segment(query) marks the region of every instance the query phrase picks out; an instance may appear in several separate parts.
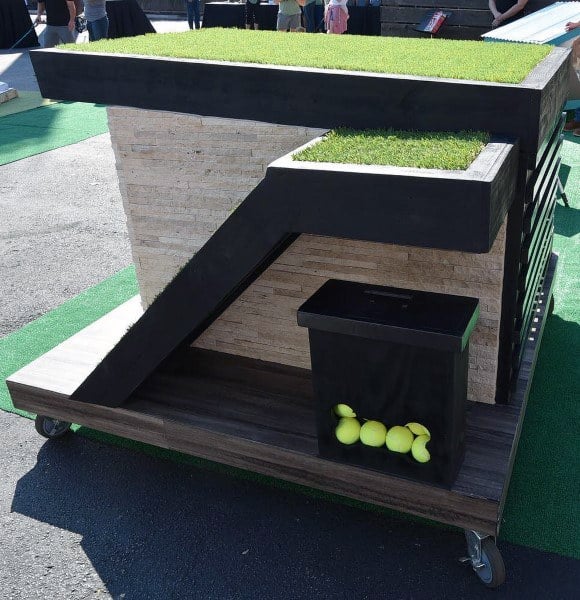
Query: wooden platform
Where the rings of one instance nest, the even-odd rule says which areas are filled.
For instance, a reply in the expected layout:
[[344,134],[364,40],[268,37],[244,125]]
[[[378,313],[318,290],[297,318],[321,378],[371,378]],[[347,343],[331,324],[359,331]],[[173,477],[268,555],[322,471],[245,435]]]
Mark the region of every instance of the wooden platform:
[[10,377],[7,382],[15,407],[85,425],[100,430],[384,506],[496,536],[498,530],[544,323],[557,258],[553,255],[551,260],[511,405],[487,405],[475,403],[469,407],[465,461],[453,489],[448,490],[322,459],[317,456],[314,405],[309,371],[285,366],[199,350],[190,349],[176,361],[167,364],[144,383],[121,409],[71,401],[70,396],[107,350],[139,315],[138,300],[133,299]]

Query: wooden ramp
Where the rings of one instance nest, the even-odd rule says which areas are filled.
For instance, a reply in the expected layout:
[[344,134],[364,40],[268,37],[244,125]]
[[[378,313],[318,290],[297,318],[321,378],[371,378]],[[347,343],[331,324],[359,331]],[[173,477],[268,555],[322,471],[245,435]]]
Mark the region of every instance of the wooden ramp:
[[449,490],[319,458],[317,454],[314,401],[309,371],[291,367],[190,348],[168,361],[135,391],[121,409],[71,400],[72,393],[140,314],[138,299],[131,300],[10,377],[7,382],[15,406],[21,409],[77,423],[103,431],[309,486],[491,535],[497,534],[549,301],[557,258],[553,255],[539,295],[537,314],[531,329],[519,377],[510,405],[471,404],[469,408],[465,460],[454,487]]

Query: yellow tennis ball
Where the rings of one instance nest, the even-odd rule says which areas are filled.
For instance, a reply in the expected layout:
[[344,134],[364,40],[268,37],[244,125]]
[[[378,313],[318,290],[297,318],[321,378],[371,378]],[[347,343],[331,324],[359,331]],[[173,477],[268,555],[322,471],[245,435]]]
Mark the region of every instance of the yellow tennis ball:
[[386,433],[386,444],[388,449],[395,452],[406,453],[410,451],[413,443],[414,437],[410,430],[402,426],[394,426]]
[[421,463],[425,463],[429,461],[431,457],[429,452],[426,448],[426,444],[430,441],[430,437],[426,435],[420,435],[414,440],[412,445],[411,450],[412,455],[415,460]]
[[426,427],[419,423],[413,422],[411,422],[406,424],[406,426],[413,434],[417,436],[426,435],[430,437],[430,435],[431,435],[429,431]]
[[362,443],[369,446],[378,447],[384,446],[385,444],[387,429],[383,423],[377,421],[369,420],[362,425],[360,432],[360,439]]
[[361,427],[357,419],[349,417],[340,418],[340,420],[335,430],[336,439],[343,444],[349,445],[353,444],[359,440],[360,431]]
[[351,407],[345,404],[337,404],[334,408],[335,414],[339,417],[349,417],[353,418],[356,417],[356,414]]

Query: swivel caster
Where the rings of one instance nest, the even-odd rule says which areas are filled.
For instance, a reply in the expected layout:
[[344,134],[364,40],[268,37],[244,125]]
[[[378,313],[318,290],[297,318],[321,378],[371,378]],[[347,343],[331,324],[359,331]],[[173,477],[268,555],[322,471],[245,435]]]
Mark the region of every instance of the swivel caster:
[[461,562],[470,564],[478,577],[483,584],[490,588],[498,588],[505,580],[505,566],[501,555],[495,543],[491,537],[471,530],[465,530],[467,546],[468,556],[460,559]]
[[38,415],[35,420],[35,429],[40,435],[48,439],[54,439],[63,437],[70,431],[71,423],[52,418],[46,416]]

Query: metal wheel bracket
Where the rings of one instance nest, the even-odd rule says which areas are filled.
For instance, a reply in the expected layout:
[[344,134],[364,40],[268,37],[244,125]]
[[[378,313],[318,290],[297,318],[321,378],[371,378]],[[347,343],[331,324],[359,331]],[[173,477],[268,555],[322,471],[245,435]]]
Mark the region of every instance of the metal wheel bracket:
[[480,569],[486,566],[482,559],[482,541],[491,536],[472,530],[466,530],[464,531],[466,539],[468,555],[459,559],[464,564],[470,563],[472,568],[477,572]]

